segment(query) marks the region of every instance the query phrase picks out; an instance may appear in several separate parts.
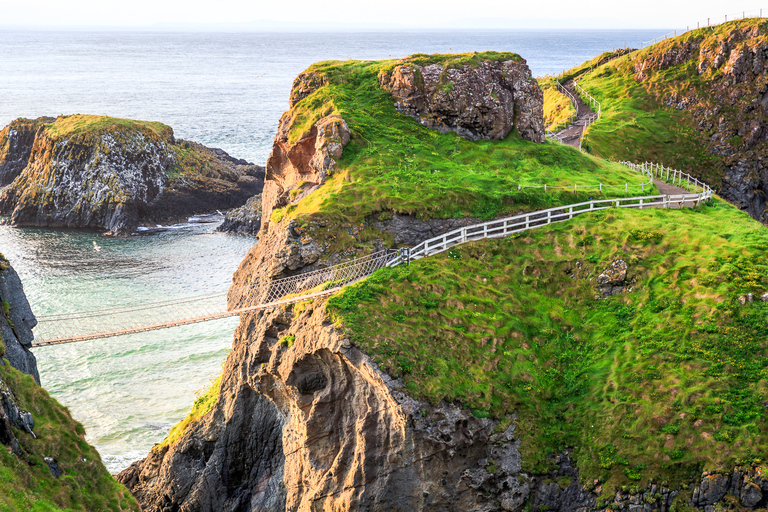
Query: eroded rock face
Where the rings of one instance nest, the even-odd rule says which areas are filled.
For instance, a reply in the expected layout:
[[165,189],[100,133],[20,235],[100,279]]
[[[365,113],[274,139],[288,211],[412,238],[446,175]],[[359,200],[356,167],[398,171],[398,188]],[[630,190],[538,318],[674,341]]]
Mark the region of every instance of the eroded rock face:
[[9,263],[0,256],[0,303],[8,303],[8,314],[0,310],[0,336],[6,348],[5,356],[14,368],[33,377],[39,385],[40,380],[35,357],[30,350],[34,336],[32,330],[37,324],[37,320],[32,312],[18,275]]
[[[446,403],[436,408],[412,399],[402,391],[402,384],[381,373],[370,359],[339,334],[326,317],[323,303],[315,303],[300,313],[280,310],[244,316],[236,334],[234,349],[227,362],[217,405],[205,420],[192,427],[178,444],[129,468],[118,478],[132,489],[146,511],[181,508],[187,510],[219,510],[214,505],[233,510],[491,510],[499,497],[511,506],[526,501],[530,491],[524,476],[520,478],[520,456],[513,424],[499,431],[492,420],[475,418],[470,412]],[[234,442],[244,442],[247,437],[271,440],[246,451]],[[268,428],[269,434],[256,436],[242,426]],[[252,466],[270,468],[254,480]],[[265,490],[264,499],[271,498],[269,504],[253,497],[260,489]],[[289,334],[296,337],[290,346],[280,340]],[[234,465],[242,469],[236,474],[228,469]]]
[[477,66],[466,65],[462,67],[444,69],[443,64],[420,65],[409,63],[398,66],[389,74],[380,76],[380,84],[394,96],[398,110],[414,117],[424,125],[442,132],[454,131],[463,137],[472,140],[502,140],[516,127],[522,138],[536,142],[544,142],[545,134],[543,118],[543,94],[523,59],[519,62],[511,60],[503,62],[483,61]]
[[[13,180],[0,196],[0,213],[10,215],[12,224],[22,226],[75,227],[105,230],[115,233],[130,233],[142,222],[164,222],[177,220],[194,213],[242,205],[251,196],[261,190],[263,177],[258,177],[256,166],[243,165],[222,151],[174,139],[172,134],[161,136],[146,128],[123,127],[85,135],[61,136],[53,135],[44,127],[58,120],[43,117],[33,122],[19,121],[13,123],[0,133],[0,179]],[[176,150],[193,154],[197,160],[179,162]],[[31,135],[32,125],[37,130]]]
[[[319,120],[295,142],[291,143],[289,137],[295,120],[291,111],[287,111],[280,119],[278,131],[266,167],[266,180],[262,197],[262,225],[268,226],[272,212],[276,208],[297,202],[306,195],[325,182],[327,176],[336,169],[336,161],[341,157],[344,147],[349,143],[351,136],[350,129],[342,117],[336,114],[332,114]],[[301,97],[310,93],[303,89],[299,92],[293,91],[290,98]],[[303,193],[291,195],[291,191],[299,189]]]
[[8,185],[20,174],[27,165],[38,129],[47,122],[52,122],[53,118],[44,118],[40,120],[17,119],[3,129],[0,133],[0,187]]

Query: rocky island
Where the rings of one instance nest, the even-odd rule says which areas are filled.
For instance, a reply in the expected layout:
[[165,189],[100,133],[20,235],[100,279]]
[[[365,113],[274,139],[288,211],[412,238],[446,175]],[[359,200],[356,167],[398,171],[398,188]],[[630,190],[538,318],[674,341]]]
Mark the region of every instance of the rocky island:
[[11,224],[19,226],[72,227],[104,230],[114,234],[130,234],[142,223],[169,223],[183,219],[192,214],[242,206],[250,196],[260,193],[263,185],[263,168],[231,157],[221,150],[208,148],[199,144],[175,139],[171,128],[160,123],[128,120],[97,116],[72,115],[56,118],[18,119],[0,131],[0,188],[0,214],[9,215]]

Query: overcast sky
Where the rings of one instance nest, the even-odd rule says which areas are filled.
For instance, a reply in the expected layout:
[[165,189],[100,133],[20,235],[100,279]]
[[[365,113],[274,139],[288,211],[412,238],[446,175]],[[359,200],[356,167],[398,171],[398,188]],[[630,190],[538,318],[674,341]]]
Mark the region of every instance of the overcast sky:
[[252,22],[254,27],[263,27],[265,19],[282,28],[287,22],[299,28],[343,26],[365,29],[378,25],[411,27],[502,28],[679,28],[710,18],[722,21],[724,15],[741,14],[740,8],[756,13],[761,5],[751,0],[744,4],[730,0],[644,0],[633,2],[617,0],[484,0],[475,2],[464,0],[389,0],[382,2],[366,0],[150,0],[0,0],[0,27],[50,26],[75,27],[167,27],[171,24],[180,24],[178,28],[200,28],[212,27],[242,29]]

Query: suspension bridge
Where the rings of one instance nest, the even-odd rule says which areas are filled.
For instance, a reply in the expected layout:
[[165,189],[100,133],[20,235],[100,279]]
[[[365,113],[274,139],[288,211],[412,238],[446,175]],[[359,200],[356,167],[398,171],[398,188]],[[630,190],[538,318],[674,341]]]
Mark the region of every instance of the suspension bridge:
[[381,251],[330,267],[272,281],[263,276],[255,276],[250,285],[229,291],[243,298],[237,308],[228,308],[225,292],[158,302],[126,305],[90,311],[39,316],[33,346],[48,346],[117,336],[155,330],[225,318],[328,296],[345,287],[365,278],[381,268],[394,266],[443,252],[456,245],[484,239],[497,238],[567,220],[581,214],[611,208],[671,208],[692,207],[707,201],[713,196],[713,191],[709,186],[686,173],[650,163],[636,164],[621,162],[640,173],[653,179],[662,191],[661,195],[594,200],[555,207],[459,228],[425,241],[412,248]]

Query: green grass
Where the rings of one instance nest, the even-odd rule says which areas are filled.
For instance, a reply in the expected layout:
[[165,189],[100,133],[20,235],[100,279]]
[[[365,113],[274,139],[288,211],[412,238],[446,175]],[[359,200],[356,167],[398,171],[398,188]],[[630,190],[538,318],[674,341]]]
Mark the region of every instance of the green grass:
[[550,131],[564,128],[574,117],[577,113],[572,103],[568,97],[557,89],[554,79],[547,78],[545,79],[539,79],[538,82],[543,91],[544,97],[544,116],[545,128]]
[[220,386],[222,378],[220,374],[210,385],[207,389],[201,391],[195,401],[191,410],[184,419],[172,427],[167,437],[160,443],[152,449],[157,450],[175,444],[184,434],[190,426],[198,421],[211,410],[218,400]]
[[[608,62],[589,71],[590,62],[567,72],[568,77],[580,75],[579,84],[602,103],[602,117],[590,127],[584,140],[584,148],[598,156],[620,160],[659,162],[688,172],[702,178],[718,190],[727,166],[734,162],[726,149],[718,148],[718,140],[710,138],[717,134],[717,120],[724,118],[731,130],[749,134],[750,122],[762,115],[757,111],[750,111],[750,103],[754,97],[754,84],[729,84],[723,73],[725,66],[713,72],[698,74],[699,52],[712,50],[728,39],[733,50],[764,44],[768,37],[768,25],[764,20],[748,19],[721,24],[716,27],[694,30]],[[699,126],[699,122],[709,116],[694,118],[693,112],[704,112],[717,106],[719,110],[713,126]],[[726,141],[732,150],[742,150],[743,137],[735,135]],[[679,103],[680,98],[694,99],[692,103],[681,111],[670,105]],[[690,58],[681,63],[670,66],[671,56],[688,54]],[[761,144],[760,155],[766,154],[765,144]],[[640,70],[644,61],[647,65],[641,77]]]
[[[504,418],[516,411],[524,470],[543,473],[552,468],[549,454],[571,447],[585,484],[600,478],[606,498],[620,486],[664,481],[679,485],[707,470],[730,469],[737,463],[764,460],[768,443],[765,402],[768,388],[768,304],[758,302],[742,306],[735,299],[750,291],[758,297],[768,289],[768,231],[743,213],[719,200],[696,209],[631,211],[611,209],[505,239],[467,244],[405,266],[383,270],[329,298],[327,309],[346,334],[389,373],[402,378],[410,394],[437,404],[442,400],[458,402],[482,417]],[[595,278],[616,257],[628,262],[633,291],[604,300],[596,300]]]
[[156,138],[165,140],[172,136],[172,129],[162,123],[116,118],[106,116],[84,115],[76,114],[58,117],[55,122],[46,125],[45,130],[52,137],[56,139],[70,138],[76,136],[87,137],[104,133],[128,130],[141,130],[153,134]]
[[[297,204],[275,211],[272,221],[300,219],[297,224],[310,224],[309,234],[318,241],[343,240],[338,247],[353,244],[346,233],[349,226],[358,226],[378,212],[395,212],[412,214],[422,218],[456,218],[470,216],[488,219],[509,213],[537,209],[597,197],[598,193],[545,193],[541,190],[518,190],[518,184],[541,184],[556,185],[641,183],[643,179],[622,166],[582,154],[573,148],[550,142],[539,144],[523,140],[513,133],[502,141],[468,141],[451,133],[443,134],[425,127],[413,119],[395,110],[393,97],[379,85],[378,76],[392,70],[398,61],[335,61],[315,64],[307,71],[325,75],[328,83],[295,105],[287,116],[294,120],[288,136],[294,141],[303,137],[315,121],[330,113],[338,113],[348,122],[353,137],[338,164],[338,168],[324,185]],[[446,68],[464,61],[453,56],[417,56],[403,62],[443,62]],[[465,58],[471,61],[484,58],[484,53]],[[313,221],[328,228],[313,230]],[[509,60],[511,54],[500,57],[498,53],[495,58]],[[615,190],[609,194],[623,195],[623,191]]]
[[[18,457],[5,449],[0,450],[0,512],[50,511],[111,511],[140,510],[128,490],[113,479],[102,464],[99,454],[85,440],[83,427],[71,417],[70,413],[54,399],[29,376],[18,372],[7,363],[0,367],[0,378],[13,390],[21,406],[30,411],[34,418],[36,439],[14,428],[15,434],[20,443],[22,454]],[[44,461],[44,457],[54,457],[64,474],[58,479],[53,477]]]

